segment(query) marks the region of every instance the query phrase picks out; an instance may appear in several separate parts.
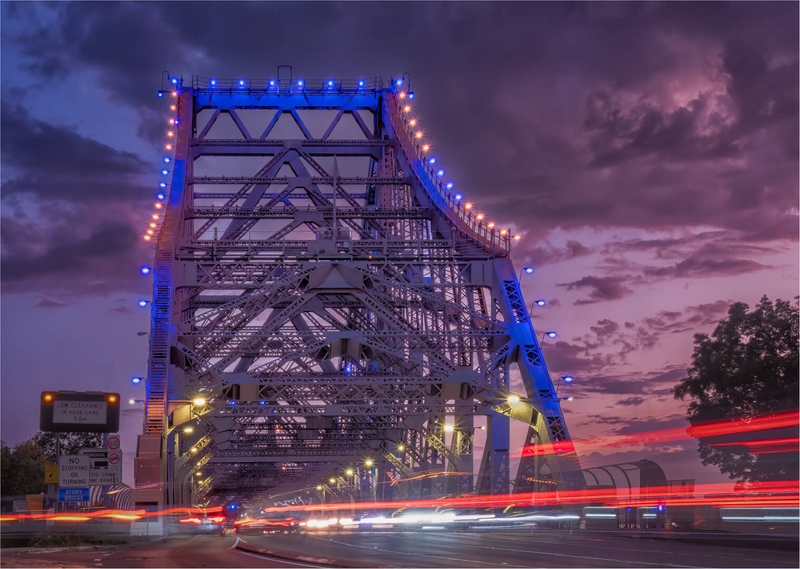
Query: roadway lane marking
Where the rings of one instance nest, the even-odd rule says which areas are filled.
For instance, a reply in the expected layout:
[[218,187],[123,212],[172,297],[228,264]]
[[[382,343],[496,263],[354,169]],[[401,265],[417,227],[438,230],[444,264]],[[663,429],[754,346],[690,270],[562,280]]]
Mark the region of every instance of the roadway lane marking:
[[635,566],[645,565],[663,567],[676,567],[687,568],[698,567],[695,565],[680,565],[668,563],[655,563],[639,561],[627,561],[619,559],[588,556],[553,553],[535,550],[520,550],[505,548],[504,546],[503,551],[510,551],[523,553],[545,555],[561,557],[585,559],[598,560],[621,564],[627,564]]
[[280,558],[274,557],[270,557],[263,555],[256,554],[247,552],[241,550],[237,550],[239,553],[262,560],[269,559],[280,563],[284,563],[289,565],[293,565],[301,567],[318,567],[317,565],[313,565],[303,564],[295,562],[290,561],[286,561]]
[[[594,549],[601,549],[614,551],[635,552],[641,552],[649,554],[678,555],[696,557],[695,553],[682,553],[679,551],[664,551],[654,550],[646,547],[645,541],[639,540],[630,540],[645,546],[643,551],[638,549],[626,548],[617,548],[606,545],[588,544],[581,544],[581,537],[577,537],[572,543],[563,545],[568,546],[577,546],[590,547]],[[539,544],[548,543],[543,540],[517,539],[514,537],[500,535],[498,539],[503,541],[512,542],[521,542]],[[589,538],[591,541],[604,542],[601,539]],[[742,559],[740,558],[729,558],[732,559]]]
[[242,543],[247,543],[246,541],[237,536],[236,539],[235,543],[230,547],[227,549],[235,549],[241,540]]
[[[607,550],[653,554],[657,554],[696,557],[698,554],[694,552],[682,552],[678,550],[657,550],[647,547],[659,540],[663,545],[663,540],[633,539],[629,537],[621,537],[615,540],[613,537],[608,541],[616,541],[630,543],[636,543],[642,546],[642,549],[620,548],[612,547],[608,545],[592,545],[589,547]],[[724,559],[744,561],[748,561],[756,563],[763,563],[765,559],[756,559],[737,556],[729,557],[721,553],[730,553],[727,549],[717,554],[712,555],[700,554],[702,556],[717,559]],[[511,542],[520,542],[531,543],[531,539],[519,539],[518,536],[511,536],[500,534],[496,534],[500,540]],[[580,546],[582,540],[596,541],[602,543],[607,540],[595,538],[584,538],[570,534],[573,539],[572,544],[565,544],[566,546],[573,545]],[[681,542],[675,541],[674,544],[691,545],[700,545],[688,542]],[[716,548],[725,547],[720,545],[713,545],[709,544],[707,547]],[[540,536],[544,538],[551,534],[541,532]],[[541,544],[543,540],[534,540],[533,543]],[[782,560],[777,563],[788,563]],[[791,566],[795,562],[788,562]],[[534,532],[531,537],[536,535]]]
[[[331,539],[327,539],[311,536],[315,539],[332,542],[350,547],[365,549],[373,551],[375,550],[390,553],[394,555],[403,555],[425,557],[436,559],[442,559],[450,561],[473,563],[492,566],[496,566],[496,562],[480,561],[469,559],[465,559],[423,554],[407,552],[400,552],[391,550],[381,549],[377,547],[371,547],[342,542]],[[507,565],[511,567],[529,568],[531,566],[525,565]]]

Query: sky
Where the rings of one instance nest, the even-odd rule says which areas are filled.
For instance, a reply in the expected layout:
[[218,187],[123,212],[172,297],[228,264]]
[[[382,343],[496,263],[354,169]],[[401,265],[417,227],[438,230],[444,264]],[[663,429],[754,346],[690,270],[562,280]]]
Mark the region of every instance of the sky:
[[[652,457],[664,467],[668,479],[723,480],[716,469],[701,467],[694,440],[583,453],[581,440],[685,426],[686,402],[676,401],[670,392],[690,364],[694,333],[710,333],[733,301],[754,305],[762,295],[792,300],[798,293],[798,7],[794,2],[541,3],[423,2],[250,2],[44,3],[3,1],[1,32],[2,297],[1,338],[2,439],[13,446],[38,429],[38,394],[45,389],[120,391],[124,400],[145,396],[129,377],[146,373],[148,314],[135,300],[151,297],[151,283],[137,269],[153,259],[153,248],[139,238],[156,191],[166,115],[164,102],[156,97],[165,70],[169,75],[266,79],[281,65],[293,65],[294,76],[315,80],[410,76],[419,121],[448,175],[485,216],[522,234],[511,254],[515,267],[535,266],[535,272],[520,279],[526,300],[547,299],[533,314],[536,331],[556,330],[558,337],[544,340],[543,352],[552,376],[574,375],[574,383],[560,386],[567,422],[584,467]],[[141,406],[124,409],[121,429],[126,481],[131,482],[136,433],[141,432]]]

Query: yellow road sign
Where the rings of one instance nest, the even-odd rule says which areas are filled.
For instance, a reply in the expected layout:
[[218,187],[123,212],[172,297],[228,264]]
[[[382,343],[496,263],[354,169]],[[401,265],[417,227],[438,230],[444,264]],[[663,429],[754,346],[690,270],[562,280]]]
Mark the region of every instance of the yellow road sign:
[[49,484],[51,483],[58,484],[59,480],[59,470],[57,465],[50,464],[46,464],[45,469],[45,483]]

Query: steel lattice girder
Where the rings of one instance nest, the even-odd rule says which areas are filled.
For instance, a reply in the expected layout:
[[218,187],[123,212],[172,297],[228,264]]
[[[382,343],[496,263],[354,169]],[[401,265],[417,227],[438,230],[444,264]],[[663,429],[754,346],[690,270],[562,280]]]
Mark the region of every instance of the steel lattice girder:
[[[165,441],[167,501],[192,500],[176,490],[192,472],[212,468],[200,494],[208,498],[216,486],[226,496],[241,478],[241,491],[253,491],[252,477],[234,469],[223,476],[218,468],[233,464],[301,464],[280,481],[264,482],[264,490],[319,471],[318,464],[354,464],[370,456],[385,461],[379,484],[413,479],[412,473],[459,473],[458,487],[445,488],[441,480],[407,483],[402,491],[408,496],[473,490],[473,450],[479,437],[485,450],[476,478],[479,492],[507,492],[513,480],[509,468],[509,420],[527,423],[531,443],[569,443],[568,432],[508,255],[510,234],[485,226],[446,189],[423,158],[423,150],[411,134],[396,86],[346,91],[216,90],[196,77],[191,88],[180,85],[177,153],[166,215],[158,236],[150,365],[147,425],[152,433],[160,411]],[[574,452],[522,459],[514,489],[520,492],[526,480],[548,478],[556,488],[580,487],[584,484]],[[507,405],[510,366],[518,366],[528,398],[521,408]],[[167,418],[168,411],[201,394],[209,404]],[[159,329],[168,330],[168,345],[155,346],[153,339]],[[486,423],[480,437],[472,417],[483,415]],[[177,432],[187,424],[198,426],[194,437]],[[157,380],[168,371],[161,396]],[[251,116],[266,115],[261,124]]]

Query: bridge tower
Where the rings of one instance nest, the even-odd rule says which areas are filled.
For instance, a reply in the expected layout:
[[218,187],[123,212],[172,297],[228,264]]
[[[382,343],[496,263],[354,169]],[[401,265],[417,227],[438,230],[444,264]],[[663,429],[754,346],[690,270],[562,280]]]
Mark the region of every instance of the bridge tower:
[[[161,504],[208,505],[248,499],[261,493],[307,489],[327,500],[370,500],[579,488],[585,483],[509,254],[513,239],[509,231],[484,220],[443,175],[415,123],[413,94],[402,80],[304,81],[283,67],[283,76],[259,80],[193,78],[190,86],[179,80],[162,96],[173,111],[163,206],[156,213],[154,281],[144,428],[137,455],[137,484],[159,489]],[[525,450],[509,447],[512,422],[527,430]],[[524,387],[512,390],[512,377]]]

